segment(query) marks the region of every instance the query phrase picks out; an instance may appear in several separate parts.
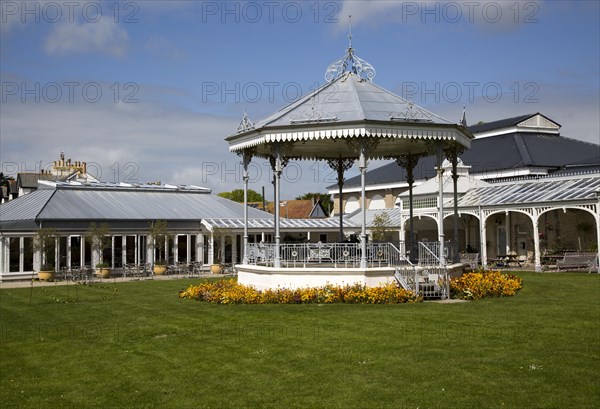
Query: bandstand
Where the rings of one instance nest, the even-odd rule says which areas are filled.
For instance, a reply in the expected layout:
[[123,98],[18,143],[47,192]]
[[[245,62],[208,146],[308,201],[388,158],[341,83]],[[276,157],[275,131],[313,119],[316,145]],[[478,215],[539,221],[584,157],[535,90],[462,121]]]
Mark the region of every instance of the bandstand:
[[[247,203],[248,167],[253,157],[269,159],[274,175],[275,197],[274,243],[248,243],[248,226],[247,205],[244,215],[244,252],[243,263],[237,266],[239,282],[260,288],[295,287],[322,285],[327,283],[376,285],[396,279],[404,286],[418,287],[419,282],[428,282],[417,277],[419,271],[429,277],[434,270],[433,281],[446,271],[443,229],[439,230],[438,242],[431,246],[418,246],[412,242],[403,247],[389,243],[368,243],[366,232],[366,211],[365,178],[369,160],[380,159],[394,160],[407,171],[409,185],[412,190],[412,171],[421,156],[437,155],[440,190],[442,196],[442,161],[447,157],[452,164],[455,175],[458,154],[469,147],[472,136],[463,123],[453,123],[373,83],[375,72],[373,66],[356,55],[351,42],[343,58],[330,65],[325,74],[326,83],[318,89],[254,124],[245,113],[236,133],[226,138],[230,150],[242,157],[245,205]],[[340,243],[282,243],[280,233],[280,175],[289,160],[325,160],[337,174],[341,194],[345,172],[357,161],[361,177],[361,225],[358,239],[351,243],[344,234],[340,212]],[[412,262],[419,259],[420,268]],[[439,213],[443,214],[444,210],[440,204]]]

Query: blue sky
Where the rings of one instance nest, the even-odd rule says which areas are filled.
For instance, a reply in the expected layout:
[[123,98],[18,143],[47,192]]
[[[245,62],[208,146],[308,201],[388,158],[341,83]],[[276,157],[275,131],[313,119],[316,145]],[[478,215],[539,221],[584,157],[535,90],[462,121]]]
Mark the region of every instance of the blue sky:
[[[235,132],[244,108],[252,120],[258,120],[323,83],[326,66],[343,56],[348,43],[348,14],[352,15],[353,45],[358,55],[378,70],[374,82],[444,117],[458,121],[465,105],[469,123],[494,120],[539,111],[562,125],[561,136],[598,143],[600,139],[600,8],[597,1],[419,1],[263,2],[57,1],[27,2],[1,0],[1,52],[0,159],[4,173],[38,170],[55,160],[62,150],[69,159],[88,161],[91,172],[108,182],[154,182],[205,185],[217,192],[241,187],[238,157],[229,153],[224,138]],[[323,163],[302,163],[289,168],[281,197],[289,199],[305,191],[321,191],[334,181]],[[250,186],[259,192],[270,178],[267,165],[258,161]]]

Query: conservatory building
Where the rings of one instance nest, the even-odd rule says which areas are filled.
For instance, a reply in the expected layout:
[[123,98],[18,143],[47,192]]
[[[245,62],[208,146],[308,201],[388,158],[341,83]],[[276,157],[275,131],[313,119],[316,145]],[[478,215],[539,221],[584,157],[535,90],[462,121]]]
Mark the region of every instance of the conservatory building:
[[[204,269],[215,263],[231,265],[241,261],[244,210],[241,204],[211,194],[209,189],[194,186],[146,185],[54,182],[40,181],[40,186],[36,191],[0,205],[0,280],[32,279],[43,262],[41,252],[35,249],[34,238],[41,229],[52,229],[54,238],[46,264],[50,264],[58,271],[70,271],[75,269],[92,268],[101,260],[118,274],[123,274],[129,265],[139,269],[150,269],[159,258],[171,266],[195,264]],[[281,228],[288,240],[308,242],[331,241],[337,236],[338,224],[330,219],[283,219]],[[273,215],[257,209],[248,208],[248,235],[250,243],[272,241]],[[88,237],[91,225],[107,225],[108,246],[99,250],[93,248]],[[163,249],[158,247],[153,237],[153,226],[159,221],[166,222],[166,238]]]

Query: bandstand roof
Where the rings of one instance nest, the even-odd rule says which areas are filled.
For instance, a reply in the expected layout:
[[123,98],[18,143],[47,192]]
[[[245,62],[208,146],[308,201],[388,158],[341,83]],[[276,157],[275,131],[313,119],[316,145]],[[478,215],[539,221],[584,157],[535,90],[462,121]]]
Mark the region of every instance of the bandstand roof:
[[434,140],[455,141],[468,149],[473,136],[464,126],[445,119],[373,83],[374,69],[363,60],[355,56],[353,49],[349,47],[345,58],[331,65],[325,78],[329,81],[316,90],[261,120],[253,124],[245,113],[237,133],[226,138],[231,152],[238,152],[247,148],[254,148],[253,156],[267,157],[273,154],[271,144],[275,142],[290,142],[294,145],[283,155],[289,158],[306,159],[357,158],[357,148],[345,142],[361,137],[379,139],[379,144],[371,149],[368,156],[372,158],[388,158],[411,153],[426,152],[428,147],[426,142]]

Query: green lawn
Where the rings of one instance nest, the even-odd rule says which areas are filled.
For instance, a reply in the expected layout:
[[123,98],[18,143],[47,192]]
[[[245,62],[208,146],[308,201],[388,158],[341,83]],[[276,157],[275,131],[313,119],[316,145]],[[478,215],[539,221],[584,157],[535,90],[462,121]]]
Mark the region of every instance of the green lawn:
[[79,302],[57,303],[52,298],[75,299],[75,287],[68,287],[34,288],[31,306],[29,289],[0,290],[0,407],[5,408],[298,408],[474,408],[591,408],[600,406],[600,276],[582,273],[546,274],[522,273],[524,288],[514,297],[453,304],[425,303],[402,305],[256,305],[222,306],[178,299],[177,291],[198,280],[132,282],[115,284],[118,290],[113,296],[109,289],[78,287]]

